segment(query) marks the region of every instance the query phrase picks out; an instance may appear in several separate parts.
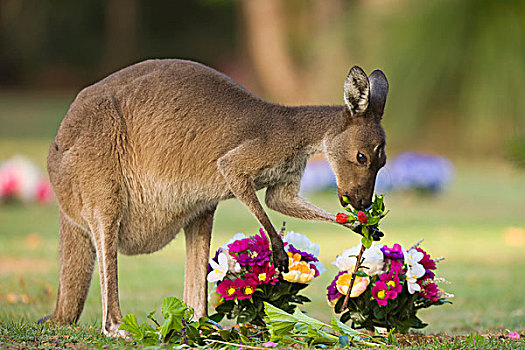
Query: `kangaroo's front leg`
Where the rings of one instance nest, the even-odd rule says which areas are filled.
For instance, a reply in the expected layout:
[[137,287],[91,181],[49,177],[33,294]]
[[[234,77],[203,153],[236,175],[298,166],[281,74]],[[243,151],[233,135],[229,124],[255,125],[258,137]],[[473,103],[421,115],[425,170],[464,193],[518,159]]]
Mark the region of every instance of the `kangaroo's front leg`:
[[270,239],[274,264],[278,267],[281,272],[288,272],[289,259],[284,249],[284,245],[281,238],[270,221],[256,195],[256,191],[253,179],[261,169],[274,165],[275,159],[279,160],[279,155],[272,154],[270,150],[265,149],[264,144],[256,140],[251,140],[229,152],[218,160],[218,165],[219,169],[228,183],[232,194],[243,203],[244,203],[264,228]]
[[[268,207],[285,215],[306,220],[321,221],[335,223],[335,215],[317,207],[298,195],[300,187],[300,175],[288,182],[268,187],[266,192],[265,201]],[[357,232],[356,230],[357,225],[347,224],[341,224],[344,226]]]
[[206,279],[209,256],[211,235],[213,222],[213,216],[217,205],[215,205],[201,213],[184,226],[186,242],[185,284],[184,285],[184,299],[187,304],[194,308],[195,315],[199,318],[207,315],[207,281]]

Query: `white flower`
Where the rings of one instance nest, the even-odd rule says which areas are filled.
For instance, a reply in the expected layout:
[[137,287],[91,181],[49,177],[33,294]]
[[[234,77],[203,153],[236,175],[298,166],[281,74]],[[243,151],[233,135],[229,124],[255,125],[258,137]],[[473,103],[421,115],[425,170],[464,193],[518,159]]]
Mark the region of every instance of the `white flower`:
[[417,284],[417,280],[422,277],[425,273],[425,269],[422,264],[416,263],[411,264],[413,265],[408,265],[408,267],[406,277],[407,284],[409,293],[413,295],[416,291],[420,291],[421,288],[419,284]]
[[[375,243],[368,250],[367,248],[363,254],[364,261],[362,265],[367,269],[363,270],[370,276],[377,275],[383,271],[384,263],[384,257],[383,253],[380,249],[382,245]],[[341,271],[346,271],[353,272],[356,264],[356,258],[361,249],[361,244],[360,244],[349,249],[344,250],[340,256],[337,256],[336,261],[331,264],[335,265]]]
[[[320,251],[320,245],[312,242],[306,235],[296,232],[292,231],[288,231],[286,235],[283,238],[283,242],[286,242],[292,245],[296,249],[302,252],[310,254],[317,258],[319,257]],[[324,264],[319,261],[311,263],[315,265],[315,266],[320,275],[326,271]]]
[[286,235],[283,239],[283,241],[293,245],[296,249],[306,253],[312,254],[313,256],[318,257],[320,253],[320,245],[312,242],[306,235],[296,232],[292,231],[288,231]]
[[219,263],[218,264],[212,259],[209,260],[212,270],[208,275],[207,278],[208,282],[216,282],[222,280],[225,276],[228,271],[229,268],[228,263],[228,258],[226,254],[222,252],[218,255],[218,259]]
[[414,248],[413,248],[408,251],[403,250],[403,252],[405,263],[409,266],[410,266],[417,263],[423,259],[424,255],[423,253],[418,251]]

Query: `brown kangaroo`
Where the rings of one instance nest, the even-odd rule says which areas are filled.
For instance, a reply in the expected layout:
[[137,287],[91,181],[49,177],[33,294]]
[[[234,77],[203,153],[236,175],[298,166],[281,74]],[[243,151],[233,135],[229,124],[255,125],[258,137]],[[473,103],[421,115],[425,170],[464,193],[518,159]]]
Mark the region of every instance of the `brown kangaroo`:
[[266,188],[265,200],[268,207],[293,217],[336,223],[334,215],[316,207],[298,196],[300,180],[307,160],[311,155],[324,152],[336,174],[339,198],[346,194],[354,207],[360,209],[370,206],[377,172],[385,163],[385,135],[380,123],[388,89],[386,77],[378,69],[368,77],[357,65],[351,69],[344,84],[345,106],[313,106],[287,107],[270,103],[256,97],[226,76],[206,66],[190,61],[169,59],[145,61],[119,71],[80,92],[68,111],[50,148],[48,159],[48,172],[59,204],[60,218],[59,243],[60,277],[56,310],[46,318],[61,323],[75,323],[82,312],[91,281],[95,258],[98,259],[102,298],[102,329],[106,334],[119,335],[118,327],[121,321],[118,292],[117,252],[128,255],[152,253],[167,245],[183,227],[186,238],[186,257],[184,299],[201,316],[207,314],[207,289],[206,276],[214,212],[219,201],[234,197],[244,203],[264,228],[270,239],[274,262],[283,271],[287,271],[288,259],[281,240],[256,195],[257,190]]

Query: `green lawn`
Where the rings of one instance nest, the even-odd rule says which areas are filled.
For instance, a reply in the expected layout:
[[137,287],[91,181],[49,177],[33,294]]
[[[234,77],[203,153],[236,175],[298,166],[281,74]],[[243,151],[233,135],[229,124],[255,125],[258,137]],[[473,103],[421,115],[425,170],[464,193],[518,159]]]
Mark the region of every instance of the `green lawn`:
[[[405,194],[388,194],[384,200],[391,211],[381,227],[385,233],[384,243],[398,242],[408,246],[420,238],[426,239],[423,245],[434,257],[445,256],[446,260],[439,266],[438,274],[453,283],[442,287],[455,295],[454,303],[421,312],[421,318],[430,324],[423,332],[430,333],[462,334],[472,332],[500,332],[506,329],[525,333],[525,200],[525,174],[506,163],[495,160],[478,161],[459,159],[455,162],[457,175],[452,187],[444,194],[431,198]],[[19,205],[0,206],[0,326],[21,322],[31,322],[53,311],[58,283],[57,248],[58,215],[56,206]],[[119,258],[120,301],[123,313],[136,313],[142,321],[149,311],[158,307],[165,296],[183,296],[184,241],[182,232],[168,247],[152,255]],[[58,97],[25,106],[22,100],[14,101],[0,93],[0,161],[16,153],[26,154],[44,168],[47,148],[72,96]],[[324,322],[332,316],[325,299],[325,288],[336,272],[336,268],[330,264],[341,250],[358,243],[358,236],[336,225],[308,222],[287,218],[274,212],[268,212],[277,227],[286,219],[288,228],[304,233],[321,245],[321,259],[327,267],[327,272],[306,288],[306,294],[314,301],[303,309]],[[258,224],[248,211],[236,199],[221,203],[216,216],[212,248],[220,246],[236,232],[257,233]],[[100,327],[101,305],[98,278],[95,274],[85,310],[80,320],[80,325]],[[324,193],[310,196],[312,202],[335,213],[340,209],[335,193]],[[28,130],[20,133],[23,124],[10,124],[11,116],[25,116]],[[46,123],[37,117],[29,118],[41,112]]]
[[[386,203],[391,212],[384,221],[385,243],[399,242],[408,246],[420,238],[425,238],[424,247],[435,256],[445,256],[446,260],[440,264],[439,274],[453,283],[444,287],[456,296],[453,304],[424,311],[421,317],[431,325],[424,332],[464,333],[472,331],[525,330],[525,299],[523,274],[525,270],[525,200],[525,175],[500,162],[485,168],[481,163],[457,162],[457,178],[448,192],[432,199],[406,194],[386,195]],[[53,310],[58,276],[57,265],[57,210],[55,206],[12,205],[0,207],[0,321],[15,320],[33,321]],[[121,303],[123,312],[144,315],[159,305],[164,296],[182,296],[183,284],[184,242],[182,233],[167,247],[156,254],[134,257],[121,256],[119,260]],[[269,212],[276,226],[286,219],[288,228],[307,234],[315,241],[321,244],[321,259],[327,266],[327,272],[313,282],[305,292],[314,301],[303,309],[323,320],[328,320],[331,312],[325,301],[325,287],[336,272],[336,268],[330,264],[340,251],[357,243],[357,236],[335,225],[299,221]],[[216,216],[213,241],[213,247],[221,246],[235,232],[255,233],[258,228],[256,221],[238,201],[231,200],[221,204]],[[98,276],[96,276],[80,323],[97,325],[100,319],[100,296]],[[334,193],[325,193],[310,197],[313,202],[333,212],[340,210]],[[44,159],[47,142],[18,141],[30,146],[30,154],[40,154]],[[0,155],[4,155],[17,146],[10,142],[0,143]]]

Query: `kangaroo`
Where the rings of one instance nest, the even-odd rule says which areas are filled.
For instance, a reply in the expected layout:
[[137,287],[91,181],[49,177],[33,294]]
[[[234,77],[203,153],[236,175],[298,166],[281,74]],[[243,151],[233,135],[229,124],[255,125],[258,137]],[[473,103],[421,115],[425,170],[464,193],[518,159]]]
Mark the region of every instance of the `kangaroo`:
[[385,136],[381,123],[388,90],[387,78],[378,69],[368,77],[357,65],[351,69],[344,83],[344,105],[287,107],[267,102],[255,96],[218,71],[192,61],[165,59],[144,61],[121,70],[82,90],[71,105],[49,150],[48,171],[59,206],[59,284],[56,308],[52,314],[42,319],[60,323],[75,323],[82,312],[92,277],[95,259],[98,259],[102,299],[102,329],[105,334],[123,336],[118,329],[121,319],[118,293],[117,252],[128,255],[152,253],[166,246],[182,228],[185,232],[186,254],[184,300],[193,307],[197,316],[207,315],[207,266],[214,213],[219,202],[234,197],[246,205],[268,234],[275,264],[282,271],[287,271],[288,259],[281,240],[256,195],[257,190],[266,188],[265,201],[268,207],[292,217],[336,223],[334,215],[311,204],[297,195],[307,158],[316,153],[325,153],[336,175],[340,200],[347,196],[354,208],[361,209],[371,204],[377,170],[385,164]]

